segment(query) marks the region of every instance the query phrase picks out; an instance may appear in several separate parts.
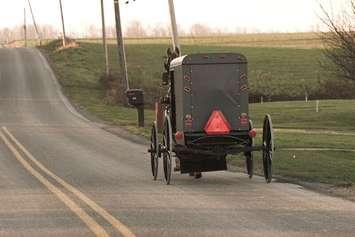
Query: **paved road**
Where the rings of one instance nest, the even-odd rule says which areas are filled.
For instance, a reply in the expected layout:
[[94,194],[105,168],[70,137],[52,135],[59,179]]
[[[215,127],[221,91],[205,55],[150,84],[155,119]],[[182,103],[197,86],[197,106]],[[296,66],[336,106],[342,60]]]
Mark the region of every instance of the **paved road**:
[[149,162],[146,147],[115,136],[102,130],[79,116],[66,101],[61,94],[50,69],[40,53],[33,49],[0,49],[0,236],[178,236],[338,236],[355,236],[355,203],[307,191],[296,185],[278,183],[266,184],[262,178],[249,179],[243,174],[224,172],[206,174],[202,180],[194,180],[185,176],[175,175],[173,185],[169,186],[164,185],[161,180],[153,183],[149,169]]

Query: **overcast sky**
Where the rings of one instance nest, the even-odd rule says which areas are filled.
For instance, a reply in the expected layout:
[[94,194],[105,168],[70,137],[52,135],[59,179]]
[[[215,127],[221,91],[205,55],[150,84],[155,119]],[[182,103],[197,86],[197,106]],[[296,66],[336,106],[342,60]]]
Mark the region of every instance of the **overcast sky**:
[[[185,29],[195,23],[200,23],[207,24],[213,28],[219,28],[230,31],[234,31],[238,28],[258,29],[264,32],[269,31],[291,32],[298,31],[309,31],[311,27],[319,24],[319,2],[322,2],[327,8],[332,10],[335,14],[340,11],[345,9],[349,0],[175,0],[175,4],[178,23]],[[129,21],[138,20],[144,23],[145,25],[168,24],[169,21],[167,0],[137,0],[127,5],[123,3],[127,0],[120,0],[122,13],[123,25],[127,25]],[[67,27],[69,32],[84,32],[91,25],[95,25],[100,26],[100,0],[62,0],[63,4]],[[39,24],[51,24],[59,28],[60,20],[60,16],[58,0],[31,0],[36,17]],[[0,7],[0,27],[9,27],[22,24],[23,18],[23,10],[26,0],[14,0],[6,1],[2,0]],[[113,0],[104,0],[105,4],[107,24],[114,25],[113,11]]]

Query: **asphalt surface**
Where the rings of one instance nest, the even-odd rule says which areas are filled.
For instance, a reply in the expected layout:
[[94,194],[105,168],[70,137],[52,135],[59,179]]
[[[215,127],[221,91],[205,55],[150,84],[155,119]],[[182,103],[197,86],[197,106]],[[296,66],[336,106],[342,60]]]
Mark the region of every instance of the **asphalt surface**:
[[259,176],[250,181],[245,174],[226,172],[206,173],[201,181],[174,173],[172,186],[164,185],[161,178],[156,182],[152,181],[147,147],[113,135],[101,129],[97,125],[80,117],[61,94],[60,89],[47,63],[36,49],[0,49],[0,153],[0,236],[190,236],[338,236],[355,236],[355,203],[306,190],[296,185],[281,183],[266,184]]

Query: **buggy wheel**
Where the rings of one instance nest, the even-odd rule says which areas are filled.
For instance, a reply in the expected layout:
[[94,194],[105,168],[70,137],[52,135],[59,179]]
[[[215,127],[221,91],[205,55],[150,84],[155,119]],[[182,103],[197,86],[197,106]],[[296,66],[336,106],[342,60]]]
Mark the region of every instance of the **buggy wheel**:
[[272,180],[272,157],[274,149],[273,130],[272,125],[272,121],[270,115],[266,115],[264,119],[263,132],[263,163],[264,175],[267,182],[269,184]]
[[[251,152],[246,152],[245,154],[246,162],[246,166],[247,174],[248,174],[250,179],[252,179],[254,172],[254,166],[253,153]],[[250,137],[247,145],[248,147],[252,147],[253,145],[253,139],[254,138]],[[253,129],[253,125],[251,120],[249,120],[249,130],[251,130]]]
[[150,146],[151,160],[151,167],[152,173],[154,180],[157,180],[158,171],[159,159],[158,161],[159,156],[159,152],[158,137],[157,126],[155,121],[152,126],[151,133],[151,142]]
[[163,149],[164,147],[163,156],[163,162],[164,176],[166,184],[169,185],[171,181],[172,171],[172,129],[170,119],[168,116],[166,116],[164,125],[163,138]]

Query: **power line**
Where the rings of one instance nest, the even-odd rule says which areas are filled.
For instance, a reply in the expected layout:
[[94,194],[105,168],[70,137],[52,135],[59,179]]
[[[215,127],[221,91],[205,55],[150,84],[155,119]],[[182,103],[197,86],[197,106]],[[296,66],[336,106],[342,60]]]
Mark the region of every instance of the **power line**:
[[40,43],[41,46],[42,41],[41,36],[36,23],[34,14],[33,13],[33,12],[30,0],[28,0],[28,3],[30,10],[33,22],[36,32],[37,35],[39,39]]
[[60,10],[61,14],[62,26],[63,42],[63,47],[67,46],[66,45],[66,34],[65,29],[64,16],[63,11],[62,2],[63,1],[59,0]]
[[109,63],[108,52],[108,48],[106,39],[105,18],[104,6],[104,2],[105,1],[101,0],[101,7],[102,25],[102,35],[104,50],[105,56],[105,60],[106,76],[109,76],[110,72]]
[[175,9],[173,0],[168,0],[169,2],[169,8],[171,21],[172,33],[173,45],[175,53],[177,53],[179,57],[181,53],[181,52],[179,40],[177,25],[176,20]]
[[27,47],[27,24],[26,13],[26,9],[24,6],[24,27],[23,25],[24,33],[24,46]]
[[120,66],[122,74],[121,75],[124,83],[125,83],[123,87],[124,87],[123,95],[125,95],[126,90],[130,89],[129,88],[128,74],[126,60],[125,50],[124,46],[122,29],[121,20],[120,9],[119,2],[118,0],[114,0],[115,15],[116,29],[117,39],[118,51],[118,55],[120,63]]

